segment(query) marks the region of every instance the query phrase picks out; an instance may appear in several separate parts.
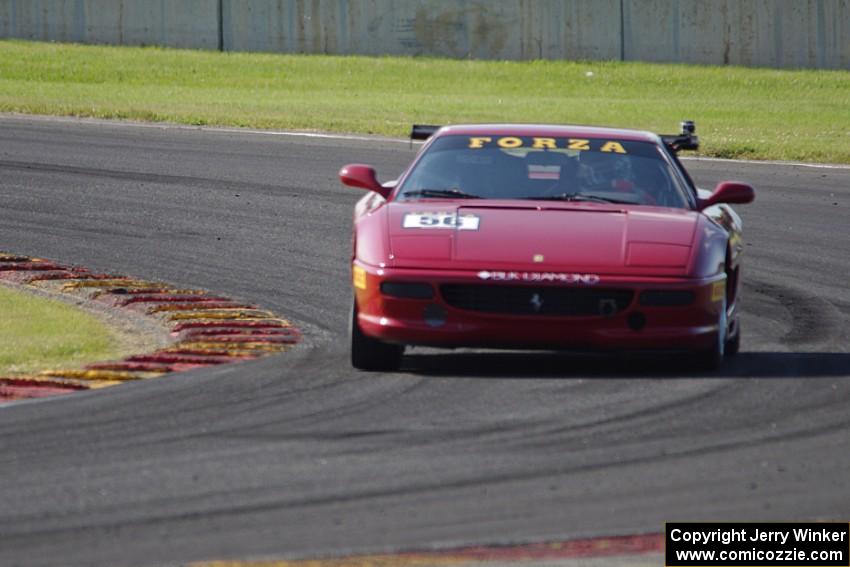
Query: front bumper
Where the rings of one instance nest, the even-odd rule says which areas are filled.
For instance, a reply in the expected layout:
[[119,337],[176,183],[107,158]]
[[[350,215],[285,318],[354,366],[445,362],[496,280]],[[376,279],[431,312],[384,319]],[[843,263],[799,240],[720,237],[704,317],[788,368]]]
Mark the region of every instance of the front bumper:
[[[466,283],[472,287],[509,285],[502,282],[483,282],[477,272],[378,268],[355,261],[353,268],[355,298],[358,308],[358,324],[365,335],[391,343],[448,347],[514,348],[594,350],[688,350],[710,348],[716,341],[725,281],[725,276],[699,280],[676,278],[645,278],[604,276],[592,288],[596,290],[631,290],[630,300],[620,304],[615,311],[600,309],[600,313],[558,314],[516,312],[516,307],[505,307],[509,312],[500,312],[497,304],[483,308],[458,307],[457,301],[449,302],[441,286]],[[547,296],[547,289],[588,288],[586,283],[511,283],[513,299],[527,288],[531,310]],[[405,298],[388,295],[380,290],[383,282],[429,284],[434,291],[431,298]],[[691,292],[694,299],[685,305],[658,306],[640,304],[643,291],[664,291]]]

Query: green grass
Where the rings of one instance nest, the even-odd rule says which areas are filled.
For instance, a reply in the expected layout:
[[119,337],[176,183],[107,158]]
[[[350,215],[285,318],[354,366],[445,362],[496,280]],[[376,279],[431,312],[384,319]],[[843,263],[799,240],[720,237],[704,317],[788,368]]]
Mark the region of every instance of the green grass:
[[418,58],[310,56],[219,52],[1,41],[0,46],[0,111],[268,128],[287,128],[406,136],[412,123],[446,123],[496,121],[516,121],[595,124],[675,132],[681,119],[695,119],[706,156],[850,163],[850,71],[784,70],[634,63],[547,61],[517,62],[460,61]]
[[118,354],[117,341],[103,323],[92,316],[69,305],[29,295],[0,286],[0,376],[29,373],[51,368],[74,368],[84,363],[113,358]]

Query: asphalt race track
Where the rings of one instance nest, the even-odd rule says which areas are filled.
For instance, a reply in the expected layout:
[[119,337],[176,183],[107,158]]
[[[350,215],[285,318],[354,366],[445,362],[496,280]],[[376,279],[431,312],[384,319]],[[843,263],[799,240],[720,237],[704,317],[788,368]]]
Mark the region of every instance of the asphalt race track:
[[48,400],[0,407],[0,565],[158,565],[211,558],[298,557],[476,543],[506,543],[661,531],[665,520],[847,520],[850,515],[850,194],[850,170],[690,161],[688,165],[702,187],[730,177],[752,182],[759,192],[756,204],[740,208],[747,236],[743,352],[716,375],[689,375],[660,361],[593,358],[551,354],[413,351],[402,373],[365,375],[349,368],[346,341],[350,301],[348,257],[352,205],[363,193],[337,184],[336,172],[346,162],[374,163],[382,179],[393,178],[414,155],[404,143],[312,138],[0,117],[0,249],[217,291],[289,315],[306,330],[305,346],[283,356]]

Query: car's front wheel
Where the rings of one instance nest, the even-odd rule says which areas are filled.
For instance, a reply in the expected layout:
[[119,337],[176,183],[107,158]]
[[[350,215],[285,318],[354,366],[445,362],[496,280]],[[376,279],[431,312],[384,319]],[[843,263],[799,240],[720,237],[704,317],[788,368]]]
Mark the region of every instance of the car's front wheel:
[[399,369],[404,351],[404,345],[388,344],[368,336],[363,333],[357,321],[357,306],[355,301],[352,308],[350,321],[351,357],[352,366],[360,370],[371,371],[394,371]]
[[735,331],[734,337],[727,338],[725,349],[725,356],[729,357],[737,355],[740,349],[741,333],[741,326],[739,321],[734,325]]
[[699,368],[705,370],[717,370],[722,364],[726,355],[726,349],[730,339],[727,335],[728,329],[728,323],[725,296],[720,309],[717,335],[713,345],[709,348],[698,352],[696,361]]

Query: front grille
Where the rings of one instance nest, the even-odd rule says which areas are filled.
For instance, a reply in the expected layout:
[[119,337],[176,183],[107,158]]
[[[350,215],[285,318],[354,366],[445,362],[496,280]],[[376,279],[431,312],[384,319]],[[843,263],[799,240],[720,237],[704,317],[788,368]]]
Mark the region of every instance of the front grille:
[[639,300],[641,306],[671,307],[691,305],[695,300],[695,293],[691,290],[648,290],[641,293]]
[[582,316],[612,316],[625,310],[632,301],[633,291],[629,290],[597,288],[598,289],[472,284],[443,284],[439,287],[443,298],[451,306],[460,309],[480,312],[519,315]]

